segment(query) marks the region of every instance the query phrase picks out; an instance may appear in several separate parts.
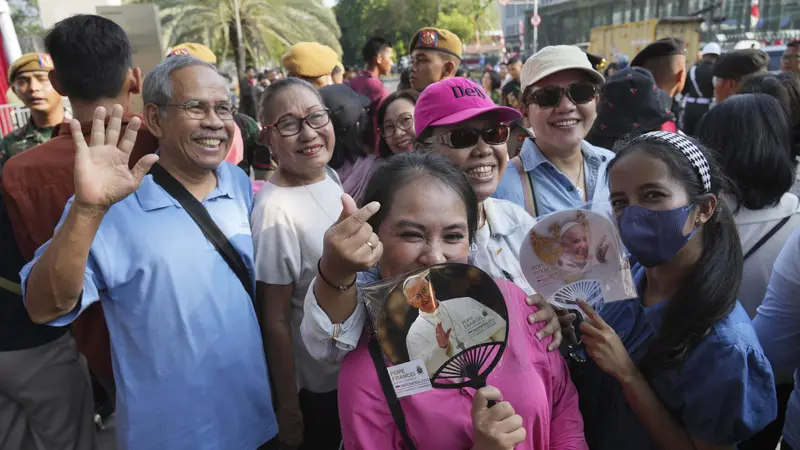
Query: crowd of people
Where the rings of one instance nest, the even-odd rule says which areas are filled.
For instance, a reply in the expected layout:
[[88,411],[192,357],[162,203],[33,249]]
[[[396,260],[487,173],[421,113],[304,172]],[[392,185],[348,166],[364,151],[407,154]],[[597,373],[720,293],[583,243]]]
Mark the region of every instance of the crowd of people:
[[[147,74],[133,64],[131,43],[119,24],[96,15],[75,15],[56,24],[45,37],[46,54],[27,54],[12,64],[8,81],[31,112],[30,122],[0,141],[0,450],[98,449],[96,402],[115,413],[117,449],[497,450],[716,449],[800,450],[800,393],[794,390],[800,364],[800,208],[796,167],[800,149],[800,41],[788,44],[781,73],[767,73],[764,53],[753,49],[722,53],[717,44],[706,46],[702,60],[688,70],[684,41],[673,37],[654,41],[623,67],[601,73],[583,50],[566,44],[545,47],[526,60],[508,60],[501,74],[488,69],[477,82],[459,75],[462,41],[448,30],[424,27],[410,41],[411,68],[395,93],[389,93],[380,78],[391,73],[395,52],[389,40],[373,36],[363,47],[364,70],[345,69],[334,50],[314,42],[295,43],[281,59],[287,76],[248,68],[235,100],[211,50],[197,43],[178,44]],[[483,389],[435,389],[400,399],[384,382],[387,366],[361,292],[365,285],[445,262],[467,262],[491,276],[500,288],[508,311],[505,350]],[[604,212],[615,221],[630,262],[637,298],[606,304],[597,312],[581,301],[581,312],[556,310],[531,287],[521,268],[519,250],[538,217],[580,207]],[[131,110],[138,94],[145,104],[142,114]],[[68,97],[72,112],[65,117],[63,98]]]

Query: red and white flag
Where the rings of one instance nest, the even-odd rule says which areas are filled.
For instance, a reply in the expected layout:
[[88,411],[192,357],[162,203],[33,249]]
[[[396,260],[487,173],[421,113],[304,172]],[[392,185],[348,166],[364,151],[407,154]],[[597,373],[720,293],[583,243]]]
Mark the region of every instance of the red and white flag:
[[751,2],[750,21],[751,29],[756,27],[760,19],[759,4],[759,0],[752,0]]

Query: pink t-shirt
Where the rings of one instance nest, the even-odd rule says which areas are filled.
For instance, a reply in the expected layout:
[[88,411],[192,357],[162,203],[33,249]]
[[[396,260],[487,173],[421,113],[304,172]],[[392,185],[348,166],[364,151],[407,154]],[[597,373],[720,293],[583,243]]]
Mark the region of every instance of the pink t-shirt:
[[[526,295],[520,288],[504,280],[497,280],[506,295],[506,303],[509,310],[509,336],[505,351],[494,371],[489,375],[487,384],[498,388],[522,418],[527,432],[526,441],[517,445],[515,450],[587,450],[576,389],[571,382],[566,363],[558,352],[547,352],[549,337],[540,342],[534,335],[544,324],[529,325],[526,319],[535,310],[525,302]],[[339,377],[339,410],[345,449],[350,450],[400,450],[404,448],[401,435],[391,416],[368,349],[366,337],[362,337],[356,349],[345,358]],[[418,450],[470,450],[474,444],[471,409],[475,391],[469,387],[455,390],[437,389],[400,399],[407,422],[409,433]]]
[[350,82],[350,87],[356,92],[366,96],[370,99],[371,105],[375,110],[383,99],[389,95],[382,81],[367,71],[363,71]]
[[233,137],[233,141],[229,150],[229,152],[226,156],[225,161],[229,162],[237,166],[243,159],[244,155],[244,147],[242,135],[241,131],[235,123],[235,132]]

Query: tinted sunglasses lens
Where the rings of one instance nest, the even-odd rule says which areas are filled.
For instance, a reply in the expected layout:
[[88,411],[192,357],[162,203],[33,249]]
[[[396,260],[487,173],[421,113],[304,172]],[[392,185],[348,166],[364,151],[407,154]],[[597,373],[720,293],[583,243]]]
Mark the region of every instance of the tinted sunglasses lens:
[[596,91],[595,86],[589,83],[577,83],[569,86],[568,93],[572,101],[576,104],[584,104],[590,102],[594,98]]
[[510,132],[510,127],[507,125],[498,125],[483,132],[482,136],[485,142],[491,145],[503,144],[503,143],[507,142]]
[[450,139],[452,147],[458,149],[467,148],[476,145],[478,141],[480,135],[477,131],[470,129],[459,129],[451,132],[450,135]]
[[533,102],[539,107],[543,108],[556,107],[560,101],[562,90],[558,87],[547,87],[536,91],[532,95]]

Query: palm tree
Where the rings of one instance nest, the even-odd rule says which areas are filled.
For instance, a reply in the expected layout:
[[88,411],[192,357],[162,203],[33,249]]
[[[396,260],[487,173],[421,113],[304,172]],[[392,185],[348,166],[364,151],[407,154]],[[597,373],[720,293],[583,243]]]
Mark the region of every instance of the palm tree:
[[[208,46],[224,59],[233,52],[240,78],[243,74],[245,54],[248,60],[258,63],[277,61],[289,46],[301,41],[316,41],[329,46],[338,53],[342,52],[339,40],[341,33],[333,11],[322,4],[322,0],[129,0],[129,3],[156,3],[161,11],[162,30],[165,42],[169,46],[188,41],[203,43]],[[237,5],[240,19],[237,23]],[[241,37],[236,30],[241,28]]]

